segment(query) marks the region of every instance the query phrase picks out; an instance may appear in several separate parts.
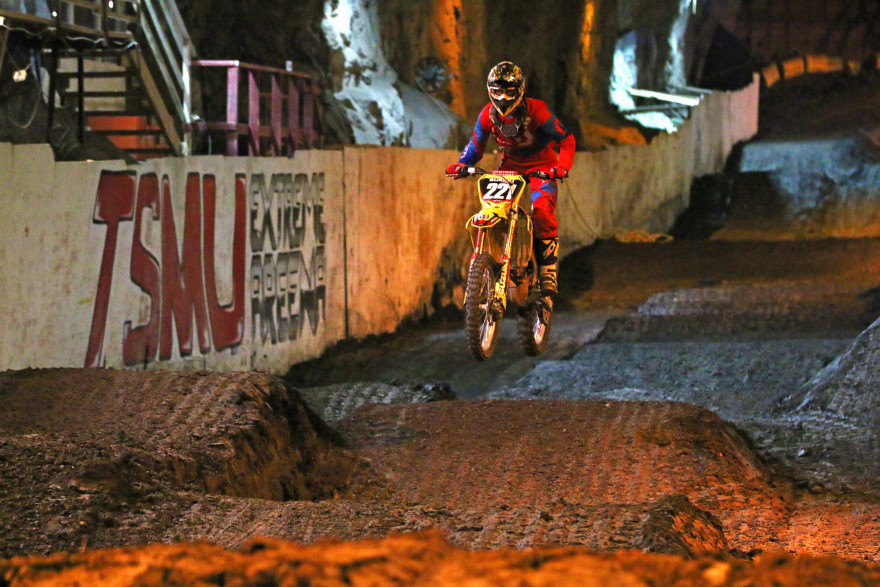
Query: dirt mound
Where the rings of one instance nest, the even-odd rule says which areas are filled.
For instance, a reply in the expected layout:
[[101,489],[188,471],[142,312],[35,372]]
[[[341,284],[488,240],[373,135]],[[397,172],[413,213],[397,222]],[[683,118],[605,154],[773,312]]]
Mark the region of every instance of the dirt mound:
[[330,440],[326,425],[307,410],[301,398],[278,379],[261,373],[187,373],[110,370],[47,369],[4,373],[0,379],[0,396],[6,408],[0,415],[0,430],[18,436],[47,434],[69,438],[71,442],[101,445],[108,458],[98,458],[81,473],[96,485],[117,484],[129,481],[139,468],[159,474],[181,488],[193,487],[212,493],[276,499],[318,499],[330,495],[347,481],[348,474],[330,475],[335,468],[349,464]]
[[801,391],[788,399],[787,405],[799,411],[816,410],[828,411],[843,417],[874,423],[880,421],[880,380],[874,367],[880,354],[880,319],[860,334],[847,350],[821,371],[806,384]]
[[694,506],[684,495],[671,495],[660,500],[648,513],[634,544],[639,550],[647,552],[657,552],[688,557],[698,554],[728,553],[728,546],[721,522],[717,517]]
[[[158,528],[172,519],[185,490],[274,499],[318,499],[331,496],[347,483],[357,461],[332,441],[326,425],[308,411],[301,399],[277,378],[257,373],[208,374],[106,370],[48,369],[0,373],[0,479],[0,510],[6,514],[0,517],[0,549],[6,554],[80,549],[83,544],[128,544],[156,531],[141,527],[150,516]],[[124,527],[132,533],[113,539],[111,533]]]
[[9,587],[64,585],[163,587],[169,585],[233,585],[244,587],[311,585],[333,586],[370,585],[450,586],[469,585],[533,585],[614,587],[648,585],[659,587],[730,587],[738,585],[771,585],[786,587],[809,585],[834,585],[842,587],[880,583],[880,570],[849,561],[778,554],[759,558],[755,563],[704,556],[689,560],[677,556],[631,552],[597,553],[581,548],[542,548],[525,551],[501,550],[482,552],[463,551],[445,543],[441,534],[433,532],[354,543],[328,543],[306,546],[266,538],[252,541],[236,552],[211,545],[155,545],[139,549],[119,549],[79,555],[59,555],[46,559],[15,559],[0,563],[0,580]]
[[335,424],[361,406],[371,403],[395,404],[408,403],[420,403],[455,399],[455,394],[446,383],[428,383],[414,382],[410,384],[360,383],[354,382],[304,389],[299,392],[306,404],[328,424]]
[[[775,513],[777,525],[783,523],[783,497],[772,485],[771,475],[734,429],[706,410],[682,403],[643,402],[481,401],[477,402],[442,402],[404,406],[366,406],[340,425],[343,436],[386,482],[382,489],[389,499],[438,509],[467,524],[450,528],[452,542],[472,548],[523,547],[548,542],[565,544],[584,543],[607,548],[619,543],[632,544],[637,528],[625,516],[647,510],[657,500],[671,494],[684,494],[698,507],[712,511],[731,529],[753,519],[759,509],[767,522]],[[766,546],[776,528],[770,523],[744,540],[732,540],[733,546],[746,550]],[[604,514],[606,528],[597,527],[595,517],[580,515],[585,508],[597,511],[610,506],[624,509]]]

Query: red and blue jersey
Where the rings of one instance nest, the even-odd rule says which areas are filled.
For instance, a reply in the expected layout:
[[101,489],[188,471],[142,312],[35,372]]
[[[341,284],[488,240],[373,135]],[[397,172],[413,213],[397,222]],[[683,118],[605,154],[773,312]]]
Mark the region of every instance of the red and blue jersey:
[[[492,114],[492,104],[487,104],[480,113],[471,139],[461,155],[460,162],[470,166],[474,165],[482,158],[489,136],[494,136],[503,154],[499,168],[522,172],[537,170],[548,170],[553,167],[558,166],[570,171],[573,161],[575,146],[575,139],[571,132],[565,129],[560,122],[543,101],[536,99],[524,98],[526,112],[522,117],[522,127],[515,137],[509,138],[504,136],[498,123],[502,124],[514,121],[513,115],[503,120]],[[553,149],[558,146],[559,154]]]

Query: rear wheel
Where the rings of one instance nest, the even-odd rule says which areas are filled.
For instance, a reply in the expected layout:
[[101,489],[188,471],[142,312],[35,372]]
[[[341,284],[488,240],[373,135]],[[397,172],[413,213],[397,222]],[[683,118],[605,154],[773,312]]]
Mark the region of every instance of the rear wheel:
[[550,332],[552,312],[546,312],[546,318],[542,320],[543,309],[540,299],[519,310],[518,314],[517,325],[519,343],[524,352],[531,356],[537,356],[545,351]]
[[495,285],[498,275],[498,267],[491,255],[484,253],[475,258],[469,271],[465,307],[465,326],[468,349],[475,358],[480,361],[488,359],[493,353],[497,344],[498,322],[493,318],[492,307]]

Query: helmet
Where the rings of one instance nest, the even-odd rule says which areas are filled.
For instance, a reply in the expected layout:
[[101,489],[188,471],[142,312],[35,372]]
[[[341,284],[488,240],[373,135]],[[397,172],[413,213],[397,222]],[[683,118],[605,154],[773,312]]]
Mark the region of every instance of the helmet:
[[505,117],[509,116],[522,101],[523,97],[525,80],[521,69],[510,61],[501,61],[490,70],[487,81],[487,88],[491,102],[499,115]]

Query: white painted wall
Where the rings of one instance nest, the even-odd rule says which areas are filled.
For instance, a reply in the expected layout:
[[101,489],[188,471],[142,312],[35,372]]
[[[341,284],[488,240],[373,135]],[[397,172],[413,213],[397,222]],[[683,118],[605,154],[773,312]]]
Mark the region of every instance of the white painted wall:
[[[254,370],[282,373],[292,364],[313,357],[342,338],[392,331],[404,318],[422,314],[430,299],[444,249],[466,238],[465,219],[478,208],[474,181],[449,181],[442,170],[459,156],[458,151],[360,147],[331,151],[298,151],[293,158],[230,158],[219,156],[153,160],[133,167],[120,162],[55,163],[48,145],[0,146],[0,370],[33,367],[123,366],[167,369]],[[577,154],[570,179],[562,186],[559,202],[563,254],[612,233],[615,228],[666,230],[686,206],[692,177],[720,171],[732,145],[753,135],[757,127],[757,85],[734,94],[715,94],[703,102],[677,134],[660,136],[649,145]],[[191,269],[186,296],[173,291],[174,266]],[[215,230],[205,230],[204,223],[212,217],[204,207],[211,192],[216,194]],[[235,227],[244,238],[242,262],[235,266]],[[234,305],[235,284],[243,295],[243,308]],[[114,227],[118,229],[115,246],[107,246]],[[492,169],[495,157],[488,156],[481,165]],[[289,325],[302,317],[292,339]],[[294,223],[284,225],[288,211]],[[194,308],[205,308],[202,320]],[[177,320],[191,309],[189,320]],[[183,266],[173,262],[175,251]],[[154,330],[137,329],[153,323]]]

